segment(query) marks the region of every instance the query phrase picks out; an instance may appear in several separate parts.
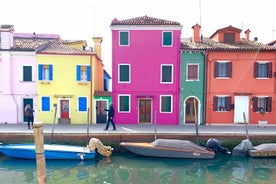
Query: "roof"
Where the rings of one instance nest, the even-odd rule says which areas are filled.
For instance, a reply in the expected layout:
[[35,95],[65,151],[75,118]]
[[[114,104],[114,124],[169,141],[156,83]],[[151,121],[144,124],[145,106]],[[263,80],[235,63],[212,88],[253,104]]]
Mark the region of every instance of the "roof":
[[123,20],[120,21],[115,18],[112,22],[111,25],[180,25],[180,23],[173,21],[172,21],[161,19],[150,17],[145,15],[145,16],[138,17],[129,19]]
[[110,91],[95,91],[94,94],[94,96],[111,96],[112,94],[112,92]]
[[254,41],[248,41],[245,39],[241,39],[241,41],[237,43],[223,43],[215,41],[210,38],[205,38],[205,37],[199,42],[194,42],[193,43],[192,38],[187,38],[181,39],[181,49],[184,50],[195,50],[222,51],[275,51],[276,49],[276,48],[270,45],[264,44]]
[[219,29],[214,33],[213,34],[210,38],[214,37],[217,33],[228,31],[231,31],[239,33],[243,30],[234,27],[230,25],[230,26]]

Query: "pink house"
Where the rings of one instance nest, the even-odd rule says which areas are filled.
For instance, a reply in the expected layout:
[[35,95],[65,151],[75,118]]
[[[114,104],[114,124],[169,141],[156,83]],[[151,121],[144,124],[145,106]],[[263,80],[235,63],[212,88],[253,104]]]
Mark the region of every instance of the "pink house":
[[178,105],[179,99],[179,72],[180,50],[180,39],[182,26],[177,22],[159,19],[145,16],[134,18],[120,21],[116,19],[113,20],[110,27],[112,32],[112,75],[113,80],[112,89],[112,97],[115,110],[115,122],[118,124],[168,124],[168,125],[179,124],[179,109]]

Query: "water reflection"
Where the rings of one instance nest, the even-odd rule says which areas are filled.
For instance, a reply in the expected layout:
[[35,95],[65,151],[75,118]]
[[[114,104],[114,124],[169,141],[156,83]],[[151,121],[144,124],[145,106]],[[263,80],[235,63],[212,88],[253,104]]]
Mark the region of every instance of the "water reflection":
[[[232,183],[263,183],[276,184],[276,159],[255,159],[243,157],[221,156],[216,156],[214,160],[171,159],[153,158],[143,157],[131,154],[113,154],[111,158],[98,157],[94,160],[86,161],[46,161],[47,179],[48,183],[87,184],[117,183],[120,184],[162,184],[193,183],[200,184],[211,183],[225,184]],[[28,184],[37,183],[36,168],[35,160],[24,160],[8,158],[4,156],[0,156],[0,171],[1,183],[11,183],[20,184],[24,183]]]

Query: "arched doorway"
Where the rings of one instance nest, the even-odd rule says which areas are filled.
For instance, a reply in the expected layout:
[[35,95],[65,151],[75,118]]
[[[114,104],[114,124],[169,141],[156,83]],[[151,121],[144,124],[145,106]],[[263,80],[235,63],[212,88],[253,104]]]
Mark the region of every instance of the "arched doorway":
[[185,114],[185,124],[194,124],[196,121],[198,124],[198,116],[199,118],[198,113],[199,115],[198,106],[198,100],[194,97],[189,97],[185,102],[184,110]]

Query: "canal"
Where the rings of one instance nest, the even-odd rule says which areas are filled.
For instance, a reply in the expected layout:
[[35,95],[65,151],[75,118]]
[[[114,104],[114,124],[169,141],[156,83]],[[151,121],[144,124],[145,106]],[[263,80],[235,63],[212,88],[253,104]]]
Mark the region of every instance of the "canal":
[[[177,159],[152,158],[139,156],[129,153],[115,153],[109,158],[104,158],[98,155],[95,160],[83,161],[46,161],[47,180],[48,184],[111,184],[184,184],[229,184],[227,183],[236,184],[242,183],[245,184],[276,184],[276,159],[258,159],[247,157],[240,157],[221,155],[216,155],[213,160]],[[37,184],[36,165],[35,160],[30,160],[12,159],[0,154],[0,173],[1,183],[12,184]]]

